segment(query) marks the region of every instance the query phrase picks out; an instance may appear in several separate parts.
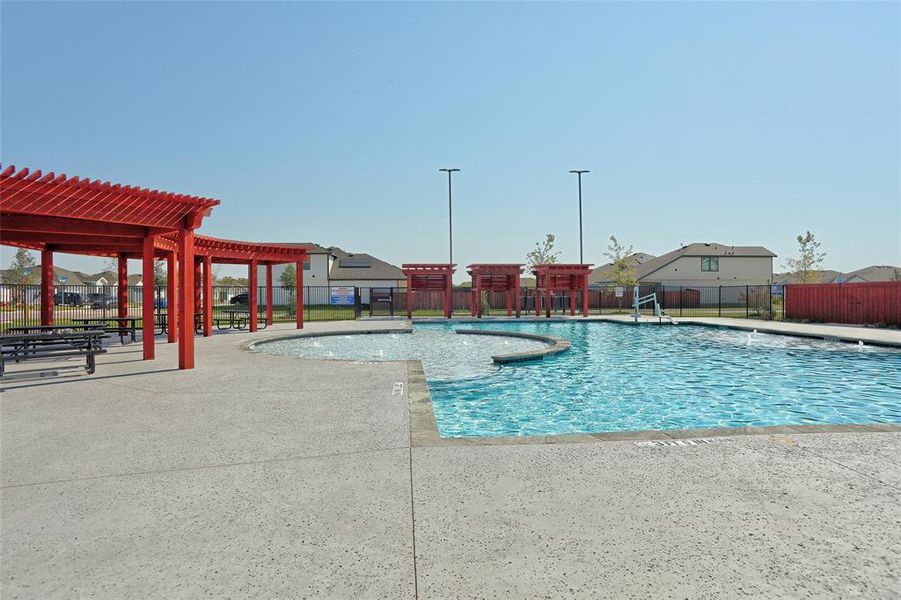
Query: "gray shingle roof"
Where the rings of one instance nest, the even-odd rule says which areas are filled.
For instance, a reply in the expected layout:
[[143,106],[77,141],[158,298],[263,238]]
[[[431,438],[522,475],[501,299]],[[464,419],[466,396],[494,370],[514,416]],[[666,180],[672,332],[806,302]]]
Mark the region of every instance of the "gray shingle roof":
[[647,276],[682,257],[726,257],[730,256],[745,257],[767,257],[771,258],[778,255],[761,246],[734,246],[718,243],[692,243],[641,264],[638,268],[638,278],[642,279]]

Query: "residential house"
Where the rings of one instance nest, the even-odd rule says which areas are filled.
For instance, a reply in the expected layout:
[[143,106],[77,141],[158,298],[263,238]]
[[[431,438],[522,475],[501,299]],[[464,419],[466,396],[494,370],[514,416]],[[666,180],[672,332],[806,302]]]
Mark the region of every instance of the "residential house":
[[877,282],[884,281],[897,281],[901,280],[901,267],[886,265],[872,265],[857,270],[839,275],[833,278],[830,282],[838,283]]
[[[658,257],[643,253],[636,253],[629,257],[641,284],[659,283],[670,286],[770,285],[773,281],[773,259],[776,255],[767,249],[759,246],[735,246],[718,243],[692,243]],[[596,268],[589,277],[590,283],[597,285],[609,285],[612,281],[612,263]]]

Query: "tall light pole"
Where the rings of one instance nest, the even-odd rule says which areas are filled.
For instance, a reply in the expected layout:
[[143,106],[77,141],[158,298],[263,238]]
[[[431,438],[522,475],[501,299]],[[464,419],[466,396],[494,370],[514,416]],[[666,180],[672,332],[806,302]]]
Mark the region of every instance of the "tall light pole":
[[577,174],[578,180],[579,217],[579,232],[580,254],[580,264],[584,264],[583,249],[583,237],[582,214],[582,185],[581,181],[583,173],[589,173],[589,170],[570,170],[569,173]]
[[452,173],[462,170],[458,168],[441,168],[438,172],[446,172],[448,179],[448,199],[449,221],[449,263],[453,265],[453,252],[452,229]]

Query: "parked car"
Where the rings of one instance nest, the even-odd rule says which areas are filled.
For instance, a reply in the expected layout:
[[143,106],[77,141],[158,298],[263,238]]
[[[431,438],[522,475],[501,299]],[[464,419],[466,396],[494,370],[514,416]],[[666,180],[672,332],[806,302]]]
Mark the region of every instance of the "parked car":
[[89,297],[90,304],[93,309],[106,309],[117,308],[118,304],[118,299],[110,295],[96,294],[91,294]]
[[59,306],[81,306],[84,304],[82,295],[80,293],[68,292],[56,292],[53,297],[53,304]]
[[249,293],[240,293],[230,298],[229,303],[233,305],[245,305],[249,303]]

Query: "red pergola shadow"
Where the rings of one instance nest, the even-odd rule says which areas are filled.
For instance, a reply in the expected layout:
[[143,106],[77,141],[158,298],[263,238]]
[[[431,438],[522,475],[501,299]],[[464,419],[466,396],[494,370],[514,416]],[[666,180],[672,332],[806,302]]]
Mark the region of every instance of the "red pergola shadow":
[[431,291],[443,291],[444,299],[444,316],[448,318],[452,317],[452,277],[455,270],[456,264],[444,263],[431,264],[410,263],[402,265],[402,270],[407,280],[406,296],[407,318],[412,318],[413,302],[413,292],[418,290]]
[[511,317],[515,298],[515,306],[516,318],[520,317],[521,310],[520,293],[520,277],[523,271],[524,264],[495,264],[481,263],[479,264],[471,264],[467,268],[472,280],[472,294],[471,313],[473,317],[482,318],[482,310],[481,295],[483,290],[501,292],[505,292],[507,316]]
[[576,293],[581,291],[583,316],[588,317],[588,279],[592,265],[588,264],[541,264],[532,266],[532,272],[536,278],[536,288],[535,315],[540,317],[541,311],[542,296],[545,298],[545,309],[547,318],[551,317],[551,299],[554,292],[568,292],[570,300],[570,313],[573,317],[576,312]]
[[[195,231],[219,200],[60,175],[0,166],[0,243],[41,251],[41,324],[53,325],[53,254],[58,252],[118,258],[118,317],[127,318],[127,262],[129,258],[141,260],[144,279],[142,300],[143,359],[154,359],[154,305],[153,264],[156,259],[165,257],[169,266],[169,299],[178,309],[166,309],[174,321],[168,325],[170,341],[178,340],[178,368],[189,369],[194,367],[194,313],[200,299],[198,261],[245,262],[249,264],[298,263],[298,327],[302,327],[302,265],[307,249],[223,240],[195,235]],[[204,332],[208,336],[212,304],[211,269],[207,268],[205,285],[210,302],[206,302]]]

